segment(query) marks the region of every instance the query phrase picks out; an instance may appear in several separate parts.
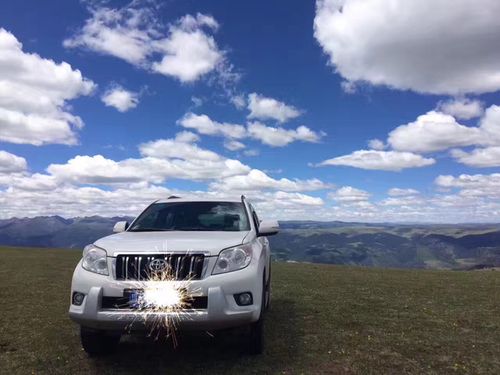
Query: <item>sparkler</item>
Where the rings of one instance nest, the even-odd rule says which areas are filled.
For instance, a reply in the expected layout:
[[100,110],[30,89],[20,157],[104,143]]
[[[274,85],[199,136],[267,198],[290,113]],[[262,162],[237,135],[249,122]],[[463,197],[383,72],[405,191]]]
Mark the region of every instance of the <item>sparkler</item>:
[[177,347],[177,341],[176,332],[180,319],[189,319],[193,311],[191,307],[193,300],[193,295],[200,294],[199,290],[193,289],[190,278],[178,281],[169,266],[165,271],[157,272],[151,272],[146,279],[132,282],[131,292],[135,296],[129,300],[124,307],[134,310],[134,321],[128,325],[127,329],[131,330],[132,326],[138,321],[146,325],[149,329],[149,337],[154,335],[157,340],[163,332],[167,338],[171,336],[174,347]]

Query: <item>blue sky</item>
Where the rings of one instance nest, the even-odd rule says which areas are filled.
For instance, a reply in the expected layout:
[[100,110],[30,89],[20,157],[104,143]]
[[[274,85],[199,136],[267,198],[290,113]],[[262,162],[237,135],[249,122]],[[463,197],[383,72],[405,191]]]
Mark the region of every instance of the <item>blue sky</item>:
[[[5,57],[0,65],[0,143],[0,200],[4,217],[58,214],[65,216],[120,213],[135,214],[147,203],[166,194],[249,195],[264,213],[277,218],[377,221],[427,221],[436,222],[495,221],[499,220],[500,161],[499,54],[500,27],[493,16],[500,6],[490,0],[453,2],[457,10],[449,11],[450,0],[396,2],[391,9],[380,0],[331,0],[323,1],[260,1],[246,2],[224,1],[100,1],[7,2],[0,15],[0,46]],[[205,167],[202,152],[208,151],[213,164]],[[227,167],[227,160],[240,162],[238,166]],[[70,65],[64,76],[62,62]],[[459,19],[463,28],[453,28]],[[22,201],[33,203],[28,209]]]

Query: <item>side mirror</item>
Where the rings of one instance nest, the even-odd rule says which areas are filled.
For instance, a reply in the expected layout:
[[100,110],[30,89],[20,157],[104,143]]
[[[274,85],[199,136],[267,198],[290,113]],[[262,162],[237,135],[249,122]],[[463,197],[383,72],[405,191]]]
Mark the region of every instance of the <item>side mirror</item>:
[[114,225],[113,232],[118,233],[123,232],[127,230],[129,226],[129,223],[126,221],[119,221]]
[[258,230],[258,236],[268,236],[277,234],[279,231],[279,225],[277,221],[275,220],[262,220],[260,224]]

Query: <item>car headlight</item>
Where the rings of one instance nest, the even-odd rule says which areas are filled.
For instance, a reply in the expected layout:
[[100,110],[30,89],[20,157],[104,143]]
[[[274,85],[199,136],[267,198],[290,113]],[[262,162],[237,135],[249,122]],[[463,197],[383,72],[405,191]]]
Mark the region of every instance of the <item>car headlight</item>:
[[223,250],[219,255],[214,268],[212,274],[217,274],[229,272],[239,270],[244,268],[248,266],[252,258],[252,246],[249,244],[245,244]]
[[84,248],[83,253],[82,267],[88,271],[104,275],[109,275],[108,271],[107,262],[107,254],[105,250],[98,247],[94,245],[89,245]]

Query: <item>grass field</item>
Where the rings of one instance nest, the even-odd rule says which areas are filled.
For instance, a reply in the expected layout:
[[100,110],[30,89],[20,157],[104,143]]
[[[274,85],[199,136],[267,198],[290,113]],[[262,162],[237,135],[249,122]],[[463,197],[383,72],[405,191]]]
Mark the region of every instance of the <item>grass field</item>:
[[0,374],[108,374],[157,373],[162,374],[207,373],[222,374],[265,373],[288,374],[413,373],[500,374],[500,271],[468,272],[374,269],[306,264],[273,263],[273,304],[266,321],[266,353],[256,357],[243,355],[241,338],[235,333],[211,337],[206,334],[180,334],[180,345],[174,350],[170,342],[159,342],[135,336],[123,338],[117,354],[102,359],[89,359],[80,347],[77,326],[71,323],[67,315],[71,274],[80,255],[78,251],[0,248]]

